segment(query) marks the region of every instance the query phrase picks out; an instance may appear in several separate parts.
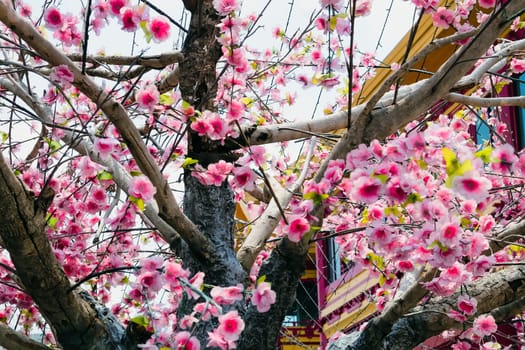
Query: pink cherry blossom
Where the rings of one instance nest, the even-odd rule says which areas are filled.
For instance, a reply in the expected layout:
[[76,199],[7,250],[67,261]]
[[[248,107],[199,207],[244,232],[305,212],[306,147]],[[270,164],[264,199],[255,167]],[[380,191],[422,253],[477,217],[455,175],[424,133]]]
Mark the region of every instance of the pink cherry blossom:
[[259,282],[253,293],[251,300],[252,304],[256,306],[258,312],[263,313],[269,311],[271,307],[271,305],[275,303],[276,299],[276,293],[271,288],[271,284],[267,282]]
[[138,284],[144,288],[148,293],[152,292],[156,292],[160,290],[162,286],[163,281],[161,277],[160,272],[156,271],[146,271],[142,273],[141,273],[138,278]]
[[103,20],[107,18],[110,12],[110,7],[109,3],[105,0],[96,0],[92,6],[93,12],[95,17],[99,19]]
[[219,304],[230,305],[234,303],[243,299],[243,287],[241,283],[236,286],[224,287],[213,287],[210,293],[211,297]]
[[417,7],[422,8],[426,10],[433,8],[434,8],[438,5],[439,1],[440,0],[412,0],[412,1]]
[[310,226],[308,220],[307,220],[303,217],[299,217],[290,221],[290,222],[287,228],[288,235],[288,239],[293,242],[298,242],[301,240],[305,233],[306,233],[310,230]]
[[372,0],[359,0],[356,2],[356,6],[355,15],[358,16],[364,16],[368,15],[371,11],[372,4]]
[[413,270],[414,269],[414,265],[412,261],[406,260],[401,260],[403,261],[399,261],[397,265],[398,269],[402,272],[408,272]]
[[178,286],[180,283],[178,279],[180,278],[185,279],[189,277],[189,273],[187,270],[183,269],[182,265],[180,263],[172,262],[165,262],[164,266],[166,283],[167,282],[172,286]]
[[229,64],[234,67],[236,72],[243,73],[247,71],[248,65],[248,61],[242,48],[237,48],[233,49],[225,47],[223,47],[223,53],[228,63]]
[[95,188],[97,189],[92,190],[86,202],[86,210],[90,213],[95,213],[108,207],[107,199],[107,195],[105,190],[101,188]]
[[54,83],[64,88],[68,88],[74,80],[74,76],[73,74],[66,65],[59,65],[54,67],[49,75],[49,79]]
[[377,200],[381,194],[383,190],[383,186],[381,182],[377,178],[373,178],[365,176],[361,176],[354,182],[351,191],[352,196],[355,200],[370,204]]
[[493,158],[493,162],[491,163],[491,167],[497,171],[506,172],[510,171],[512,166],[518,159],[514,152],[514,148],[509,144],[505,144],[496,147],[491,154]]
[[241,318],[236,310],[234,310],[229,312],[218,317],[219,322],[219,326],[217,329],[219,333],[223,335],[224,339],[231,341],[235,341],[238,340],[240,335],[244,329],[245,325],[244,321]]
[[525,72],[525,59],[512,58],[511,62],[510,63],[510,68],[513,73],[518,74]]
[[182,329],[190,329],[193,325],[199,321],[199,319],[195,317],[193,313],[192,314],[183,316],[179,321],[179,327]]
[[496,332],[498,327],[493,316],[486,314],[477,317],[473,323],[473,330],[475,334],[481,337],[490,335]]
[[21,5],[19,9],[21,15],[25,17],[31,17],[32,13],[32,8],[27,4],[21,4]]
[[140,18],[134,9],[130,7],[122,7],[120,11],[120,20],[122,24],[122,29],[125,31],[131,32],[135,31],[138,27],[140,20]]
[[158,17],[151,20],[149,24],[149,29],[152,34],[155,41],[160,42],[165,40],[169,37],[170,31],[170,26],[168,22],[163,18]]
[[458,309],[466,315],[470,316],[476,313],[477,309],[477,300],[474,298],[467,295],[462,295],[458,297],[457,306],[458,304]]
[[225,339],[223,334],[217,329],[216,329],[212,332],[208,332],[208,342],[206,346],[209,348],[219,348],[222,350],[226,350],[233,349],[236,347],[234,342],[233,341],[229,341]]
[[437,227],[436,231],[437,235],[437,239],[447,246],[453,246],[457,244],[461,238],[463,231],[458,223],[444,221],[446,222],[440,222]]
[[106,159],[115,152],[118,151],[120,144],[117,139],[109,138],[96,138],[94,142],[94,146],[93,149],[102,159]]
[[373,228],[370,228],[369,238],[371,243],[372,244],[376,244],[380,247],[386,246],[387,245],[392,242],[393,238],[393,231],[389,226],[385,225],[381,225],[381,226]]
[[491,8],[495,6],[495,4],[496,0],[478,0],[480,7],[485,8]]
[[447,316],[454,320],[458,322],[463,323],[468,319],[466,315],[463,313],[453,309],[452,309],[447,312]]
[[245,105],[241,102],[236,100],[232,100],[228,106],[228,110],[226,115],[228,119],[229,122],[237,121],[241,119],[243,117],[245,109]]
[[131,179],[128,192],[130,196],[144,200],[145,202],[149,202],[153,199],[156,192],[156,188],[152,184],[150,180],[144,175],[139,175],[141,176],[136,176]]
[[208,321],[209,320],[213,317],[217,317],[218,316],[220,311],[217,306],[213,305],[212,303],[206,302],[201,302],[203,303],[198,303],[194,306],[193,311],[196,313],[200,314],[200,318],[204,321]]
[[482,233],[478,232],[473,232],[469,238],[470,248],[468,251],[468,255],[474,257],[476,257],[480,255],[484,251],[488,249],[489,249],[489,244],[487,239]]
[[55,7],[49,7],[44,14],[44,20],[46,24],[46,27],[53,30],[59,28],[63,25],[64,21],[63,17],[60,11]]
[[184,331],[176,334],[173,343],[173,347],[174,349],[183,350],[200,350],[200,343],[198,339],[194,336],[192,336],[190,332]]
[[150,257],[142,259],[141,258],[140,265],[142,267],[142,271],[153,271],[151,272],[159,271],[163,264],[163,258],[160,256],[152,256],[154,257]]
[[459,341],[461,342],[457,342],[451,345],[451,349],[454,350],[468,350],[472,349],[472,346],[467,342]]
[[495,262],[496,262],[494,257],[492,256],[486,256],[484,255],[479,257],[468,265],[469,271],[471,271],[473,276],[475,277],[479,277],[485,275],[492,267]]
[[338,11],[342,8],[343,4],[343,1],[341,0],[320,0],[320,4],[324,7],[329,7],[329,6],[333,7],[336,11]]
[[199,136],[203,136],[208,134],[212,130],[211,126],[208,122],[208,121],[202,118],[198,118],[193,122],[191,123],[190,127],[193,131],[197,132]]
[[228,15],[230,12],[235,11],[239,11],[241,8],[241,1],[239,0],[213,0],[213,5],[214,7],[220,15]]
[[128,0],[108,0],[110,5],[111,13],[114,15],[119,15],[120,13],[121,8],[122,8],[128,4]]
[[[201,271],[196,273],[195,274],[189,281],[192,286],[194,290],[200,290],[202,285],[204,282],[204,278],[205,274]],[[199,294],[193,290],[189,289],[187,291],[190,297],[195,300],[200,298],[200,294]]]
[[466,199],[472,199],[478,202],[482,201],[488,197],[488,192],[492,186],[491,182],[486,178],[472,172],[468,172],[461,176],[457,176],[453,178],[452,185],[452,189]]
[[241,167],[237,167],[233,168],[232,172],[234,176],[230,184],[235,188],[243,188],[247,190],[251,190],[255,188],[255,181],[257,177],[253,170],[247,166],[243,166]]
[[225,138],[228,134],[230,132],[230,128],[225,120],[220,117],[219,114],[213,114],[208,121],[211,128],[212,129],[208,132],[208,136],[213,140],[221,140]]
[[432,14],[432,18],[435,26],[440,27],[446,29],[453,23],[454,19],[454,12],[444,7],[440,7]]
[[201,136],[207,135],[210,139],[215,140],[222,140],[232,131],[226,120],[222,118],[219,114],[207,110],[201,113],[203,114],[198,118],[190,125],[191,129],[197,132]]
[[89,157],[81,157],[77,165],[77,169],[79,172],[81,177],[88,179],[95,177],[97,174],[102,168],[99,164],[94,162],[89,159]]
[[153,84],[146,84],[135,93],[135,98],[139,106],[140,107],[151,112],[154,108],[159,102],[160,96],[157,87]]

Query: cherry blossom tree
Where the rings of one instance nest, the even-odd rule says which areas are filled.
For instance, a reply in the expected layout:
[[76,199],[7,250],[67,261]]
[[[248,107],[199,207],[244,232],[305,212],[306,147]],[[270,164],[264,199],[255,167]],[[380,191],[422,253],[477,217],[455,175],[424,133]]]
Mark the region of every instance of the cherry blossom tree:
[[[30,2],[0,0],[0,110],[2,115],[0,170],[0,346],[10,349],[46,349],[48,345],[70,349],[200,349],[275,349],[283,319],[294,298],[311,243],[332,238],[339,244],[344,259],[368,267],[378,278],[381,287],[374,297],[381,313],[358,332],[331,340],[331,349],[410,349],[447,329],[456,349],[468,349],[473,344],[497,349],[498,322],[512,319],[519,335],[525,297],[523,255],[525,155],[507,143],[508,131],[499,117],[502,106],[525,107],[525,97],[498,97],[502,89],[525,70],[522,12],[525,0],[411,1],[419,17],[430,16],[435,27],[450,30],[450,35],[437,39],[406,60],[386,66],[354,44],[354,20],[373,11],[372,0],[320,0],[317,9],[298,32],[276,27],[272,32],[279,47],[262,47],[251,42],[268,12],[246,14],[240,0],[183,0],[179,6],[189,20],[186,26],[150,1],[98,0],[84,2],[80,15],[69,13],[61,2],[46,1],[36,6]],[[179,30],[184,39],[179,51],[114,55],[98,51],[97,43],[111,36],[116,27],[152,48],[173,39]],[[330,92],[329,105],[311,119],[292,116],[301,90]],[[454,52],[438,69],[414,84],[403,84],[403,78],[424,58],[446,45]],[[382,68],[390,73],[371,96],[360,96],[364,83]],[[481,122],[491,131],[491,138],[476,144],[470,129]],[[294,160],[290,152],[291,141],[303,141],[301,156]],[[27,335],[42,334],[38,342]]]

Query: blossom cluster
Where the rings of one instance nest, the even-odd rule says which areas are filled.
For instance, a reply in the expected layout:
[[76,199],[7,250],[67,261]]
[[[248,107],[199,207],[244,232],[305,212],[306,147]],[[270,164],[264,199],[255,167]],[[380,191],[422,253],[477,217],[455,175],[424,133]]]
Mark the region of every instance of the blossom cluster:
[[[207,321],[213,318],[217,319],[219,325],[212,331],[208,332],[208,340],[207,347],[218,348],[225,350],[235,348],[237,341],[245,326],[244,322],[236,310],[229,310],[231,305],[249,301],[258,312],[268,312],[276,299],[276,295],[269,282],[259,281],[254,288],[249,299],[245,298],[247,293],[241,284],[234,286],[224,287],[214,286],[209,290],[209,294],[202,291],[211,287],[204,284],[204,275],[201,271],[190,277],[189,271],[183,268],[181,262],[165,260],[161,257],[142,258],[140,269],[124,304],[118,304],[113,307],[120,312],[126,309],[128,314],[132,308],[136,313],[141,313],[140,320],[154,333],[153,337],[142,347],[147,348],[151,345],[177,348],[184,345],[189,346],[193,349],[200,349],[200,342],[190,333],[199,321]],[[193,312],[178,319],[175,311],[184,295],[194,300]],[[162,290],[170,292],[169,303],[159,303],[157,297]],[[132,323],[137,318],[131,318]]]

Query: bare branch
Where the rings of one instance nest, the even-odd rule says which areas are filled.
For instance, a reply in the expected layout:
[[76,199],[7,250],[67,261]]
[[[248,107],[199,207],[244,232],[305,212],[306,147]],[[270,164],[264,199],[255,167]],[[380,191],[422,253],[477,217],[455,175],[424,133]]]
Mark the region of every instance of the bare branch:
[[450,93],[444,97],[447,101],[452,102],[460,103],[466,105],[481,107],[508,106],[525,107],[525,96],[499,97],[489,98],[491,97],[483,97],[469,96],[457,93]]
[[502,44],[497,51],[491,56],[486,58],[485,61],[478,66],[470,73],[466,76],[461,78],[454,86],[453,90],[461,90],[475,86],[479,83],[484,75],[490,72],[494,73],[503,68],[507,63],[509,57],[517,51],[525,49],[525,39],[521,39],[513,42]]
[[[169,65],[181,62],[183,58],[182,52],[175,51],[173,52],[168,52],[157,55],[153,55],[123,56],[119,55],[105,56],[98,56],[88,55],[86,58],[86,62],[96,66],[103,65],[134,66],[140,66],[155,69],[162,69]],[[67,57],[74,62],[82,62],[82,54],[68,54]]]
[[278,201],[283,209],[287,207],[294,193],[298,191],[305,180],[309,169],[310,163],[316,143],[315,138],[312,138],[305,160],[301,174],[294,183],[289,190],[283,189],[279,183],[272,177],[268,177],[276,196],[272,198],[270,202],[261,217],[257,222],[250,233],[237,252],[237,258],[245,270],[249,272],[258,254],[264,247],[268,238],[269,238],[278,224],[282,216],[276,201]]
[[[341,111],[324,117],[311,120],[301,120],[296,122],[265,126],[248,127],[243,131],[247,137],[249,144],[254,145],[267,144],[276,142],[289,141],[306,137],[312,134],[321,134],[348,128],[348,111]],[[495,72],[504,67],[507,61],[507,57],[520,50],[525,49],[525,38],[502,46],[494,55],[487,59],[472,72],[460,79],[453,77],[456,81],[447,91],[456,91],[472,87],[478,84],[486,73]],[[384,118],[389,120],[388,124],[395,123],[397,128],[416,118],[440,98],[432,97],[419,114],[404,119],[400,123],[395,122],[400,114],[394,111],[394,96],[393,92],[387,92],[378,100],[371,113],[376,117],[378,124]],[[397,101],[401,101],[410,96],[415,96],[418,91],[424,87],[428,89],[430,78],[412,84],[401,86],[397,94]],[[361,104],[351,109],[351,123],[355,122],[360,114],[364,111],[367,104]],[[237,148],[244,143],[240,139],[232,142],[232,148]],[[390,134],[395,131],[393,127],[388,128]],[[375,129],[382,130],[368,125],[369,130]],[[448,99],[449,94],[444,94],[444,98]],[[384,87],[392,85],[386,83]],[[377,137],[379,139],[383,138],[387,136]]]
[[355,134],[359,134],[358,138],[361,138],[365,128],[368,122],[368,118],[370,113],[384,95],[390,90],[391,86],[395,83],[418,62],[434,51],[439,48],[453,43],[466,38],[472,37],[479,32],[479,28],[463,33],[457,33],[454,35],[436,40],[427,45],[410,59],[410,60],[402,65],[399,70],[390,75],[381,85],[379,89],[374,93],[366,103],[364,109],[359,114],[356,121],[356,130],[352,132]]

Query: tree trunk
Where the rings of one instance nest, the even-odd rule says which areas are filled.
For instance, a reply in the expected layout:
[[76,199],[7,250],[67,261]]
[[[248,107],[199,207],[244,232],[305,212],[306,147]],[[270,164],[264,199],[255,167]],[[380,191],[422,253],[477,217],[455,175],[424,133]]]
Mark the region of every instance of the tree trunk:
[[237,346],[238,350],[249,350],[253,349],[264,350],[272,350],[276,348],[276,344],[280,333],[282,323],[289,308],[294,302],[299,281],[305,269],[307,251],[306,247],[297,245],[284,238],[272,252],[270,256],[262,265],[259,274],[260,277],[265,276],[265,282],[271,283],[271,287],[276,293],[276,302],[273,304],[268,312],[262,313],[258,312],[254,306],[250,305],[245,316],[246,328],[242,334]]

